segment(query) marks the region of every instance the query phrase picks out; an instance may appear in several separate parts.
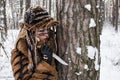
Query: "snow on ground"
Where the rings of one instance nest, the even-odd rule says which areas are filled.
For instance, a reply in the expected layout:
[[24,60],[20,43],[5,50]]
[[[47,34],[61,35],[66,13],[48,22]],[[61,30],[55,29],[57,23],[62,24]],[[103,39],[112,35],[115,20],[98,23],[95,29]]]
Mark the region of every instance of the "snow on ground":
[[[6,53],[8,53],[6,56],[2,48],[0,51],[0,72],[1,76],[0,74],[0,80],[14,80],[12,74],[13,76],[12,72],[11,63],[10,65],[10,60],[11,52],[10,54],[11,50],[12,49],[13,49],[15,41],[17,37],[19,31],[17,30],[9,30],[8,32],[8,36],[6,41],[5,41],[3,45],[4,45]],[[6,57],[9,56],[9,58]]]
[[[100,36],[101,40],[101,47],[100,45],[101,49],[101,65],[100,76],[100,80],[120,80],[120,31],[117,33],[114,28],[110,25],[111,24],[107,22],[107,23],[104,24],[104,29],[103,27],[101,38]],[[120,26],[119,27],[120,29]]]
[[[100,80],[120,80],[120,39],[119,41],[120,35],[120,31],[117,33],[115,32],[113,27],[108,23],[106,23],[105,22],[104,27],[102,31],[102,34],[100,38],[101,38],[101,64],[100,69],[101,67],[100,74]],[[7,51],[9,58],[9,59],[8,59],[3,51],[4,50],[0,50],[0,75],[1,73],[0,77],[0,80],[14,80],[12,74],[13,76],[10,63],[10,54],[12,48],[13,48],[15,41],[17,37],[17,35],[19,31],[17,30],[9,30],[8,35],[8,37],[4,44],[5,48],[6,52]]]

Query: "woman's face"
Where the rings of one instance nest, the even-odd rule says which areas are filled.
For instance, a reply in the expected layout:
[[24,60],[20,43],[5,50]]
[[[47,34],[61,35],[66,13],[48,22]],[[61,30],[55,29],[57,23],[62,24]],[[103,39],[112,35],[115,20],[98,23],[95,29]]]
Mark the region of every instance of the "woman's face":
[[36,37],[40,40],[44,42],[46,42],[49,37],[49,33],[48,35],[49,32],[47,28],[40,28],[36,30]]

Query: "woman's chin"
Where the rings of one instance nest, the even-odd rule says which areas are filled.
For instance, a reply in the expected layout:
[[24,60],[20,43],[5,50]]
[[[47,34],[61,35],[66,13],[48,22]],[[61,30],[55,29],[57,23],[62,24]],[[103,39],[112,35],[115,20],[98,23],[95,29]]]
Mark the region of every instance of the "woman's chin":
[[43,40],[39,40],[44,43],[47,41]]

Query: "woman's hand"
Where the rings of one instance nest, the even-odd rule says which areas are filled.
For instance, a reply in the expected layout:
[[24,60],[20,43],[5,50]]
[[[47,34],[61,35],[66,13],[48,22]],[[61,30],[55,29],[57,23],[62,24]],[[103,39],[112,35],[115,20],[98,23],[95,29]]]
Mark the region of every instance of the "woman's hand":
[[47,45],[42,45],[40,51],[41,49],[41,52],[43,56],[43,58],[47,63],[51,64],[52,60],[52,49]]

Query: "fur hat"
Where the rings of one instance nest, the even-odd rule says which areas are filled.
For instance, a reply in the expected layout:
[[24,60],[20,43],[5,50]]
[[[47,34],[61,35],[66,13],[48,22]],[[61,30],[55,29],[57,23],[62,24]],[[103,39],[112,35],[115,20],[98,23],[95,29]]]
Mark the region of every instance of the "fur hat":
[[24,22],[28,27],[29,25],[29,29],[32,29],[34,27],[51,27],[51,26],[59,24],[58,21],[55,20],[51,17],[50,16],[47,11],[48,10],[46,10],[43,8],[39,6],[35,7],[34,8],[32,7],[27,10],[24,15]]

